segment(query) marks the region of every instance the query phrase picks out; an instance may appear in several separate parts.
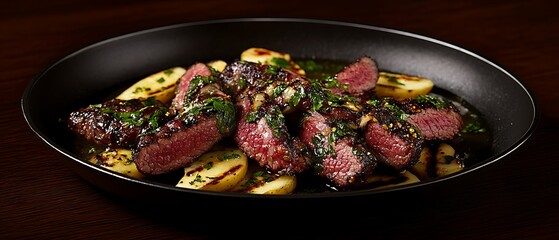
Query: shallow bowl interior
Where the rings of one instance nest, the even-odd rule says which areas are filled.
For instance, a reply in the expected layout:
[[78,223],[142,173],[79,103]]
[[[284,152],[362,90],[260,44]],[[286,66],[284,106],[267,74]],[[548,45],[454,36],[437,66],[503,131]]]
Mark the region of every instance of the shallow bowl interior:
[[[225,199],[271,201],[354,198],[365,199],[390,192],[408,190],[466,174],[505,157],[527,140],[533,131],[537,119],[538,111],[532,95],[520,81],[499,66],[480,56],[459,47],[427,37],[389,29],[348,23],[303,19],[231,19],[180,24],[142,31],[106,40],[81,49],[51,65],[31,81],[22,96],[22,109],[29,126],[42,140],[64,156],[64,160],[75,171],[85,179],[104,190],[128,197],[147,199],[171,199],[170,202],[189,200],[199,197],[207,199]],[[434,80],[437,86],[460,96],[480,110],[488,122],[493,134],[491,157],[456,174],[429,182],[385,190],[365,190],[343,193],[309,194],[282,196],[258,196],[242,194],[203,192],[173,187],[147,181],[135,180],[109,172],[80,159],[70,149],[72,137],[61,120],[71,111],[119,87],[124,86],[151,73],[173,66],[187,66],[197,62],[204,62],[217,59],[236,59],[240,52],[250,47],[261,47],[282,51],[301,58],[321,58],[351,61],[365,54],[374,57],[381,69],[426,77]]]

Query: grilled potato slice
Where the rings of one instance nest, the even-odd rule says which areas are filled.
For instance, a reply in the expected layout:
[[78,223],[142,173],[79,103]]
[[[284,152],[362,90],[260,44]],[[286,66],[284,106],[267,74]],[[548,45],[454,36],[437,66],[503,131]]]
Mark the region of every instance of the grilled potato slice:
[[305,75],[305,71],[296,63],[292,60],[290,54],[287,53],[283,53],[263,48],[259,48],[255,47],[256,48],[251,48],[247,49],[241,53],[240,60],[250,62],[273,65],[282,67],[293,71],[301,75]]
[[158,100],[164,103],[170,102],[174,96],[174,92],[177,82],[184,73],[185,75],[186,69],[181,67],[175,67],[165,70],[161,71],[151,75],[145,78],[140,80],[128,88],[115,98],[125,100],[154,97]]
[[397,99],[412,98],[422,95],[426,95],[431,91],[435,84],[430,79],[399,74],[390,73],[386,72],[379,72],[379,76],[377,84],[375,88],[376,95],[380,97],[392,97]]
[[184,169],[185,174],[176,185],[178,187],[214,191],[226,191],[234,187],[242,180],[246,173],[248,168],[248,162],[247,157],[241,150],[234,148],[230,148],[222,150],[216,151],[211,151],[203,155],[196,161],[191,164]]
[[435,157],[436,161],[436,172],[437,176],[442,176],[446,175],[462,170],[463,166],[458,161],[455,156],[455,149],[450,145],[446,143],[441,143],[438,147],[437,152]]
[[227,63],[225,61],[221,60],[213,60],[215,61],[208,62],[207,65],[211,67],[220,72],[222,72],[225,68],[227,65]]
[[237,192],[243,192],[253,194],[268,194],[272,195],[277,194],[288,194],[292,193],[295,189],[297,184],[297,180],[295,176],[285,175],[279,175],[271,173],[260,167],[256,165],[251,165],[246,175],[240,183],[230,191]]
[[106,150],[97,154],[90,159],[92,163],[103,167],[115,172],[123,174],[129,176],[133,178],[140,179],[145,176],[139,172],[135,164],[132,159],[132,150],[128,149],[115,149],[113,150]]
[[455,157],[455,150],[452,146],[447,143],[442,143],[437,147],[435,155],[433,155],[432,150],[426,147],[422,149],[421,155],[418,162],[409,170],[421,179],[427,179],[433,177],[438,177],[446,175],[462,170],[463,166]]
[[427,147],[424,147],[421,153],[418,161],[410,170],[411,172],[421,179],[428,179],[429,177],[429,162],[431,161],[432,155],[431,149]]

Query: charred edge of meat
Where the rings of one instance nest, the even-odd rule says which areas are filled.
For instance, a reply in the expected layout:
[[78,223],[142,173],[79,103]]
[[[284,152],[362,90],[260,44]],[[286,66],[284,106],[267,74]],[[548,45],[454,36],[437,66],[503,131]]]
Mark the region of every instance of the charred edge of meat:
[[146,99],[138,99],[126,100],[112,99],[100,104],[91,105],[70,113],[68,120],[68,126],[70,130],[90,141],[100,145],[112,147],[135,148],[139,141],[141,135],[149,134],[161,125],[168,121],[170,118],[167,114],[168,110],[162,103],[152,98]]
[[[290,71],[277,66],[268,65],[249,62],[237,61],[227,66],[222,73],[220,77],[224,84],[224,88],[227,93],[237,96],[237,99],[247,96],[254,96],[261,99],[264,94],[267,101],[272,101],[280,108],[282,112],[287,113],[297,109],[303,111],[308,110],[326,112],[335,107],[345,107],[355,109],[360,108],[359,98],[348,94],[336,93],[327,88],[328,84],[338,83],[335,79],[331,78],[331,82],[324,80],[314,79],[310,79]],[[259,105],[259,103],[253,101],[253,105]],[[262,101],[258,99],[253,100]]]
[[377,155],[379,160],[386,164],[398,170],[402,170],[412,166],[418,161],[425,142],[424,138],[417,128],[394,114],[392,110],[384,107],[371,110],[368,114],[372,119],[367,123],[365,131],[365,139],[368,147]]
[[348,118],[348,114],[342,114],[343,110],[339,109],[327,114],[312,112],[306,115],[302,122],[302,129],[299,136],[308,148],[313,160],[313,169],[315,173],[329,180],[339,190],[356,188],[366,182],[366,177],[372,172],[376,165],[376,158],[366,149],[364,141],[357,132],[357,126],[354,122],[354,119]]
[[280,107],[283,112],[289,111],[294,108],[299,108],[304,105],[303,101],[306,96],[306,93],[310,91],[310,82],[302,76],[293,72],[277,66],[240,61],[236,61],[228,65],[222,72],[220,77],[224,85],[225,92],[234,96],[255,96],[259,94],[265,94]]
[[217,126],[221,134],[228,136],[235,130],[236,110],[234,105],[227,96],[211,94],[200,98],[187,104],[181,114],[178,115],[178,118],[182,119],[186,126],[190,126],[196,124],[200,118],[200,115],[204,115],[205,117],[214,116],[217,122]]
[[281,67],[242,61],[236,61],[227,65],[220,75],[224,85],[224,91],[229,94],[235,96],[239,95],[247,90],[247,88],[256,89],[260,89],[264,88],[272,82],[275,76],[281,68]]

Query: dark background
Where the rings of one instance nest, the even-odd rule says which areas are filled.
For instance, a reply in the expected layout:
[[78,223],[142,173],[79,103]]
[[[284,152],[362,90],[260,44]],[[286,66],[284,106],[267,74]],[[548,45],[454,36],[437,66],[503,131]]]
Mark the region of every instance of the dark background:
[[[25,1],[0,2],[0,133],[0,239],[153,238],[209,239],[214,237],[263,238],[404,239],[559,239],[559,179],[557,170],[559,155],[557,140],[559,117],[557,103],[559,99],[559,40],[559,8],[555,1],[350,1],[231,1],[217,0],[195,1],[60,1]],[[541,118],[534,135],[513,154],[468,178],[459,189],[453,189],[441,199],[405,212],[394,209],[394,215],[370,218],[351,224],[353,216],[342,219],[336,217],[317,226],[298,223],[295,227],[288,213],[270,213],[275,217],[285,217],[285,222],[274,221],[270,226],[261,225],[255,230],[248,221],[246,226],[237,223],[233,229],[226,223],[235,219],[231,217],[211,222],[165,220],[164,214],[147,214],[140,209],[129,207],[127,202],[93,187],[62,165],[63,159],[33,134],[23,119],[20,102],[23,91],[32,78],[51,64],[78,49],[105,39],[149,28],[194,21],[240,17],[291,17],[333,20],[358,23],[396,29],[428,36],[462,47],[493,61],[520,79],[535,95],[541,110]]]

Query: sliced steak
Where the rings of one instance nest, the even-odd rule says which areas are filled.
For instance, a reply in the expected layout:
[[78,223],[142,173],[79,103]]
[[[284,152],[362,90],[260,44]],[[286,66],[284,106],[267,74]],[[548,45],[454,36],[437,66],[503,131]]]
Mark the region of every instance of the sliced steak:
[[222,72],[220,77],[224,85],[225,92],[239,98],[246,96],[255,96],[261,94],[266,94],[268,98],[284,112],[288,111],[295,108],[303,108],[309,105],[309,93],[313,91],[311,83],[308,79],[289,70],[277,66],[240,61],[236,61],[228,65]]
[[373,152],[377,154],[378,159],[385,164],[392,167],[397,170],[403,170],[414,165],[419,159],[420,154],[424,144],[424,139],[420,132],[411,124],[402,120],[390,110],[384,107],[380,107],[372,110],[367,115],[372,119],[367,122],[364,135],[367,145]]
[[426,140],[448,140],[452,139],[459,133],[461,129],[463,124],[461,115],[457,112],[450,109],[437,109],[431,108],[429,109],[425,109],[419,113],[414,114],[409,116],[410,117],[406,120],[418,128],[424,136]]
[[[293,117],[292,110],[299,110],[299,112],[316,111],[329,111],[333,114],[332,108],[344,106],[352,96],[339,96],[329,91],[325,91],[324,86],[317,81],[310,80],[291,71],[276,66],[240,61],[229,64],[220,75],[224,84],[226,91],[236,97],[241,118],[238,122],[235,138],[239,147],[251,157],[257,160],[261,166],[265,166],[275,171],[284,171],[292,173],[303,171],[309,167],[309,159],[303,156],[307,146],[296,137],[291,136],[284,120],[284,114],[289,114],[289,117]],[[345,151],[354,145],[353,139],[347,139],[336,143],[341,158],[332,157],[326,161],[320,163],[327,167],[323,172],[341,187],[345,187],[360,182],[360,171],[367,172],[370,165],[369,161],[363,157],[358,158],[350,151]],[[347,167],[335,168],[335,164],[347,164]],[[357,169],[357,161],[361,161],[361,169]]]
[[[185,166],[210,149],[223,138],[229,136],[234,132],[236,115],[235,107],[229,95],[222,92],[219,82],[211,76],[196,75],[192,78],[184,78],[189,82],[189,86],[181,86],[177,93],[183,95],[179,99],[186,100],[179,105],[173,105],[177,113],[174,119],[158,129],[152,134],[142,135],[140,142],[134,152],[133,158],[140,172],[147,175],[156,175],[169,172]],[[208,68],[204,65],[196,64],[188,69],[197,69]],[[179,100],[172,104],[178,104]]]
[[200,118],[194,123],[188,126],[180,117],[169,122],[157,130],[157,133],[145,136],[140,143],[138,148],[134,152],[134,161],[139,171],[144,174],[151,175],[156,175],[166,173],[183,167],[190,163],[213,147],[215,143],[221,140],[223,136],[219,130],[216,118],[212,117],[209,118]]
[[146,100],[141,100],[137,99],[127,100],[112,99],[100,104],[89,106],[70,113],[67,123],[70,130],[83,137],[87,140],[96,144],[111,147],[134,148],[138,144],[141,134],[151,131],[168,121],[169,117],[166,116],[167,108],[160,102],[151,98]]
[[175,89],[175,96],[172,101],[170,111],[173,114],[175,114],[181,110],[184,106],[185,101],[185,97],[189,90],[190,82],[197,76],[203,76],[208,77],[212,75],[212,73],[205,63],[197,63],[190,66],[182,77],[178,81],[178,83]]
[[341,71],[337,73],[335,77],[338,82],[343,86],[345,85],[347,87],[341,87],[330,89],[337,94],[345,92],[354,95],[359,96],[364,94],[370,91],[375,88],[379,76],[378,69],[376,62],[372,58],[365,56],[360,58],[354,62],[344,67]]
[[399,102],[398,105],[409,115],[406,120],[418,128],[426,140],[449,140],[454,138],[460,131],[462,129],[463,123],[462,117],[456,107],[450,102],[438,97],[432,96],[420,96],[420,97]]
[[222,72],[220,77],[227,92],[235,96],[239,115],[234,139],[238,147],[261,166],[276,172],[288,174],[295,174],[300,173],[308,169],[310,165],[310,159],[306,155],[306,146],[296,137],[291,135],[286,123],[284,115],[294,109],[304,109],[307,104],[304,102],[311,86],[310,82],[302,76],[288,70],[276,66],[240,61],[236,61],[228,65]]
[[276,172],[288,174],[295,174],[300,173],[308,169],[310,165],[310,160],[306,155],[306,148],[302,142],[298,139],[289,135],[281,111],[274,105],[266,105],[260,106],[258,113],[263,115],[256,118],[251,112],[251,104],[249,99],[242,99],[237,103],[239,115],[234,139],[238,147],[261,166]]
[[336,111],[334,115],[323,114],[318,112],[312,112],[303,119],[302,126],[299,137],[309,149],[311,153],[314,167],[313,168],[317,174],[329,180],[336,188],[345,189],[353,188],[363,184],[376,166],[376,160],[372,154],[367,150],[356,131],[351,125],[353,121],[349,119],[339,117],[344,115]]

